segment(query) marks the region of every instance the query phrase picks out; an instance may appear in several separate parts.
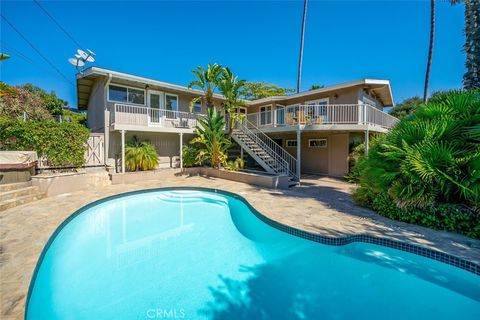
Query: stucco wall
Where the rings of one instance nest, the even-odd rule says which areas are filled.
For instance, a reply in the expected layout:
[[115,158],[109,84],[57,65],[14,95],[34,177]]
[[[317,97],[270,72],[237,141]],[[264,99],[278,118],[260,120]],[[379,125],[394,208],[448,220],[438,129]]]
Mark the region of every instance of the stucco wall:
[[296,98],[286,98],[282,100],[273,102],[268,102],[257,104],[252,105],[248,107],[248,113],[259,112],[261,106],[271,105],[274,107],[277,105],[281,105],[285,106],[297,104],[305,105],[307,101],[329,98],[329,104],[358,104],[359,95],[361,90],[357,87],[342,90],[338,90],[333,92],[320,93],[302,97]]
[[94,132],[104,132],[104,119],[105,97],[104,86],[105,82],[104,79],[98,78],[94,80],[88,104],[87,115],[87,124],[90,129]]
[[[348,133],[318,133],[302,132],[301,139],[301,169],[302,173],[307,173],[324,174],[333,176],[342,177],[348,172]],[[273,139],[282,139],[282,147],[289,152],[292,156],[297,157],[296,151],[296,147],[286,147],[286,140],[296,140],[296,133],[284,133],[282,134],[274,134],[268,135]],[[323,148],[313,148],[309,147],[309,139],[327,139],[327,147]]]

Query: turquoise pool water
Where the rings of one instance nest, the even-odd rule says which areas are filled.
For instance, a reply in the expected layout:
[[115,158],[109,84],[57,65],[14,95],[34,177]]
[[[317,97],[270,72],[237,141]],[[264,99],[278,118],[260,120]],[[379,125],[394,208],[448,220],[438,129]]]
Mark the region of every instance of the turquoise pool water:
[[172,190],[141,193],[110,200],[90,208],[73,219],[57,234],[44,256],[31,289],[31,294],[27,308],[27,319],[250,319],[480,319],[480,277],[458,268],[419,256],[375,245],[356,243],[340,247],[323,245],[292,236],[267,225],[258,219],[241,200],[219,193],[191,190]]

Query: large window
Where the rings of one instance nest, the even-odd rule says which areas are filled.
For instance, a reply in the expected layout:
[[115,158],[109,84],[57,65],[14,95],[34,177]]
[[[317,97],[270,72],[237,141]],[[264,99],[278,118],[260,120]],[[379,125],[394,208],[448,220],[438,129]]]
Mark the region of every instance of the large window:
[[165,109],[167,110],[174,111],[178,111],[178,97],[177,95],[169,94],[165,94]]
[[272,114],[271,109],[272,111],[272,106],[262,106],[264,107],[260,107],[260,123],[261,125],[270,124],[272,123]]
[[200,101],[196,101],[193,107],[193,111],[196,113],[201,113],[202,109],[202,102]]
[[115,85],[109,85],[108,98],[109,101],[129,103],[143,105],[145,105],[145,90]]

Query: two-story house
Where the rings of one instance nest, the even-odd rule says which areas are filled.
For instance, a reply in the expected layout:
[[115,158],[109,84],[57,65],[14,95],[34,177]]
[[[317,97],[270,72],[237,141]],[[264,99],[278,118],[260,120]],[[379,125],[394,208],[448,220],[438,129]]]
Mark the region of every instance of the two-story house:
[[[301,173],[323,174],[341,177],[347,173],[349,146],[354,140],[368,141],[370,135],[375,132],[382,133],[388,131],[398,120],[382,111],[384,107],[394,105],[389,80],[362,79],[291,95],[271,97],[247,102],[248,106],[238,111],[247,114],[245,123],[236,126],[232,138],[268,172],[275,174],[286,174],[298,181]],[[160,167],[172,167],[181,166],[181,146],[193,138],[198,118],[206,113],[206,107],[198,103],[190,112],[190,101],[204,92],[178,85],[96,67],[92,67],[77,75],[78,109],[87,111],[88,126],[93,132],[104,133],[106,165],[116,167],[121,172],[125,172],[124,162],[125,144],[135,135],[141,140],[148,140],[155,146],[160,157]],[[215,93],[215,107],[220,108],[224,96]]]

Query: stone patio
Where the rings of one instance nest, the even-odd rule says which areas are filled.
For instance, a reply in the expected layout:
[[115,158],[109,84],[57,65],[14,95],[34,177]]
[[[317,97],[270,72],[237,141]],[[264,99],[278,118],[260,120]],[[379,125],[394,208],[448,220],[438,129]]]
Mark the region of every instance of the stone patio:
[[111,195],[141,189],[150,188],[184,186],[214,188],[236,193],[244,197],[258,210],[270,218],[303,230],[329,236],[340,236],[356,234],[365,234],[398,240],[438,250],[480,264],[480,241],[447,232],[442,232],[390,220],[380,216],[369,210],[356,206],[350,196],[353,186],[341,181],[325,177],[309,176],[302,180],[302,186],[286,190],[271,190],[236,182],[212,178],[179,176],[158,181],[145,181],[140,183],[105,186],[51,197],[0,212],[0,281],[1,319],[23,319],[26,295],[33,271],[42,249],[57,226],[77,209],[93,201]]

